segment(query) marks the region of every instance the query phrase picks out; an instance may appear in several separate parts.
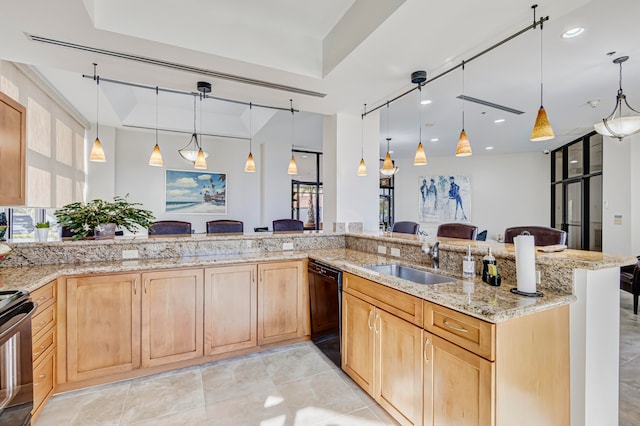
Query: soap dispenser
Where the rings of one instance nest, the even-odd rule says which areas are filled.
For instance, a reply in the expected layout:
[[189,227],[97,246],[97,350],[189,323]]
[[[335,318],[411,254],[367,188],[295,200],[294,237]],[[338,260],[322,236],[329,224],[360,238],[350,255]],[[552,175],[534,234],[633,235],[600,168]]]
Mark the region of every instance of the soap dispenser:
[[475,262],[471,254],[470,244],[467,247],[467,254],[463,258],[463,272],[462,274],[463,278],[473,278],[475,275]]
[[482,279],[483,281],[488,283],[489,281],[489,269],[488,264],[496,265],[496,260],[494,256],[492,255],[491,251],[491,247],[488,247],[488,251],[487,255],[484,256],[482,260]]

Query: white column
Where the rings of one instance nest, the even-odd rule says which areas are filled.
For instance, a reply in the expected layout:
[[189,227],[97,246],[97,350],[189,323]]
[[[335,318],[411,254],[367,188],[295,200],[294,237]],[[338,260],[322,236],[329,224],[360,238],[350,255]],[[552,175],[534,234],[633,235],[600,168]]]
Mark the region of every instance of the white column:
[[[379,203],[379,116],[377,112],[368,115],[363,121],[359,115],[340,113],[325,117],[323,125],[323,163],[324,219],[325,229],[331,230],[334,222],[362,222],[366,231],[378,231]],[[357,176],[357,171],[363,150],[363,129],[364,131],[364,157],[368,172],[367,176]]]
[[571,380],[571,426],[596,426],[605,425],[614,426],[618,424],[619,351],[619,267],[599,270],[574,270],[574,293],[578,300],[570,305],[570,358]]

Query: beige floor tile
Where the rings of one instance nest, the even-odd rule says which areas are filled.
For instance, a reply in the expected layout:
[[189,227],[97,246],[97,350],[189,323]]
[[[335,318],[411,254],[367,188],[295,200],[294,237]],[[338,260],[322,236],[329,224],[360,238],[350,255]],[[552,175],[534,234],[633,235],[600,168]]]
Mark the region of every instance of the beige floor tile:
[[93,391],[75,392],[54,396],[45,407],[33,426],[86,425],[118,425],[130,386],[129,382],[90,389]]
[[212,404],[206,406],[207,417],[205,425],[226,426],[250,425],[269,426],[289,426],[293,425],[293,416],[281,395],[275,393],[266,396],[261,393],[255,393],[222,401]]
[[206,409],[203,405],[195,408],[166,415],[138,422],[126,424],[122,422],[122,426],[199,426],[207,424],[207,418]]
[[365,403],[340,379],[333,369],[316,375],[291,382],[281,384],[277,386],[287,405],[294,415],[296,425],[308,425],[317,423],[367,407]]
[[318,354],[309,344],[295,346],[290,349],[266,354],[262,359],[270,376],[275,384],[285,383],[307,377],[323,372],[332,370],[332,364]]
[[325,420],[315,424],[314,426],[389,426],[394,426],[397,424],[391,420],[386,421],[382,420],[368,407],[368,408],[361,409],[354,412],[342,415],[338,417]]
[[132,382],[122,417],[122,423],[128,424],[198,407],[204,405],[204,397],[200,369],[195,368],[186,370],[180,370],[171,374],[166,374],[144,378]]
[[261,358],[257,357],[244,357],[233,362],[217,363],[208,365],[201,368],[202,379],[205,399],[205,403],[208,405],[224,400],[259,392],[266,393],[275,392],[275,386],[268,373],[266,367]]

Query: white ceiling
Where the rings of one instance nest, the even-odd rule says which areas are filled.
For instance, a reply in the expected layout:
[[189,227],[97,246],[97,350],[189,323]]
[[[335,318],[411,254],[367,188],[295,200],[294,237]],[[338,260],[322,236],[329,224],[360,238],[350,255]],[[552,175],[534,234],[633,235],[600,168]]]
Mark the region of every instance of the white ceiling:
[[[194,92],[197,80],[211,81],[214,96],[289,108],[289,99],[305,114],[296,114],[296,147],[320,149],[320,114],[346,113],[360,115],[364,103],[374,107],[411,88],[410,73],[424,68],[431,78],[532,23],[531,1],[511,0],[432,2],[421,0],[271,0],[183,0],[179,2],[164,0],[34,0],[5,2],[0,17],[0,58],[32,65],[89,121],[95,121],[95,82],[80,76],[93,73],[92,62],[98,63],[100,77]],[[613,107],[618,83],[618,69],[610,61],[621,54],[631,56],[624,66],[623,86],[632,106],[640,109],[640,30],[635,22],[640,14],[639,0],[562,0],[539,5],[538,16],[551,16],[544,26],[544,103],[557,136],[552,142],[530,143],[529,136],[539,104],[540,64],[540,30],[528,32],[465,66],[465,94],[526,112],[519,116],[465,102],[465,127],[476,155],[553,149],[591,130],[593,123],[608,115]],[[395,156],[412,156],[421,126],[428,157],[452,156],[461,126],[462,73],[458,70],[424,87],[422,97],[433,101],[419,112],[417,90],[389,106],[389,126],[385,107],[381,115],[381,143],[389,135]],[[155,126],[155,92],[103,83],[101,89],[100,124]],[[324,98],[286,92],[32,41],[24,33],[102,49],[137,55],[324,93]],[[207,100],[202,105],[202,131],[243,137],[249,134],[248,107]],[[252,133],[260,140],[290,143],[290,113],[253,108]],[[193,101],[189,97],[160,93],[159,127],[193,130]],[[563,40],[560,33],[577,25],[585,28],[585,33],[576,39]],[[596,109],[586,104],[589,99],[601,100]],[[505,123],[493,124],[496,118],[505,118]]]

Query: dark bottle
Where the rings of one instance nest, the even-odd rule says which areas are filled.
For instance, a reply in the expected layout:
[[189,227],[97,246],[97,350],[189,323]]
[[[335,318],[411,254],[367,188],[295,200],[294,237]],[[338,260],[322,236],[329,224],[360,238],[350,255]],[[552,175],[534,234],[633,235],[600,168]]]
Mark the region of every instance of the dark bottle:
[[488,250],[488,254],[483,257],[482,260],[482,279],[483,281],[488,283],[489,281],[488,265],[491,264],[496,264],[496,260],[494,256],[493,256],[491,252],[491,248],[489,246]]

